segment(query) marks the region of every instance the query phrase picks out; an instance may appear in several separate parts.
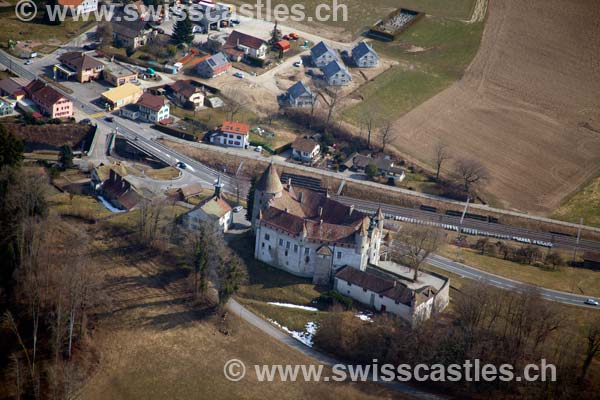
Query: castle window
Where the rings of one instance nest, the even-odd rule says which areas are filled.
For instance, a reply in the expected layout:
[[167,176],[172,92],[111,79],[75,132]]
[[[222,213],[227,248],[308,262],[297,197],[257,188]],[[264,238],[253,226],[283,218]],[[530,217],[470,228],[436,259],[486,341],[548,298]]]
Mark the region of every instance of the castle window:
[[308,257],[309,256],[305,257],[305,263],[309,263],[310,262],[310,258]]
[[265,247],[265,243],[263,242],[261,245],[262,249],[263,248]]
[[291,244],[290,241],[287,241],[286,245],[286,249],[289,249]]
[[270,235],[266,233],[265,232],[264,239],[268,241],[269,239],[270,241]]
[[288,250],[285,251],[285,255],[287,258],[288,254]]
[[283,247],[284,243],[283,239],[280,238],[279,241],[279,246]]
[[310,253],[310,247],[309,249],[308,247],[304,249],[304,253],[305,255],[309,255]]
[[294,253],[298,253],[298,246],[296,243],[294,246]]
[[342,255],[342,253],[343,252],[339,251],[337,253],[337,259],[341,259]]
[[363,292],[367,292],[367,289],[365,288],[363,288]]

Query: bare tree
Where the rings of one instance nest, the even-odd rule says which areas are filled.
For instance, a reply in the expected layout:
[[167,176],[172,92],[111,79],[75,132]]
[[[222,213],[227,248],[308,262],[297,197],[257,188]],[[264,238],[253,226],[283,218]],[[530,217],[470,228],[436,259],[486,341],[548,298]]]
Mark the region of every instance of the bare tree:
[[417,281],[419,272],[423,264],[429,255],[436,251],[443,243],[444,239],[444,234],[438,229],[429,226],[413,225],[409,225],[402,228],[397,237],[393,257],[397,258],[402,263],[413,269],[414,273],[413,280]]
[[159,230],[159,225],[164,207],[163,203],[159,201],[153,201],[145,200],[141,203],[138,222],[138,239],[142,244],[152,246],[158,238]]
[[339,93],[340,89],[336,85],[336,87],[326,89],[329,98],[327,115],[325,125],[328,126],[330,125],[331,119],[335,110],[336,109],[339,98]]
[[435,155],[436,177],[436,181],[439,181],[440,177],[441,169],[444,162],[450,159],[448,152],[448,146],[439,141],[435,148]]
[[600,319],[596,318],[591,324],[588,328],[586,339],[587,343],[584,361],[582,367],[580,379],[582,382],[586,379],[590,365],[591,365],[592,361],[596,355],[600,354]]
[[385,120],[383,124],[380,129],[381,129],[382,152],[385,152],[386,146],[395,139],[396,135],[396,132],[392,131],[392,125],[390,120]]
[[489,176],[487,169],[483,164],[476,160],[470,159],[459,159],[455,166],[455,173],[456,177],[461,183],[465,192],[469,194],[472,194],[474,187],[488,180]]

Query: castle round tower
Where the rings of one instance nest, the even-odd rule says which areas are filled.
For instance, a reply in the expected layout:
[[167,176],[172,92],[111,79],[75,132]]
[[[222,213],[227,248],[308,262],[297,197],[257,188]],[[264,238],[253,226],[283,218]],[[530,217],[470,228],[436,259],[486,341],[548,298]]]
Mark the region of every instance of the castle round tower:
[[271,163],[256,183],[254,195],[254,201],[252,213],[252,226],[255,231],[255,222],[259,212],[259,210],[265,210],[270,200],[274,198],[278,198],[282,196],[283,186],[281,183],[280,178],[273,164]]

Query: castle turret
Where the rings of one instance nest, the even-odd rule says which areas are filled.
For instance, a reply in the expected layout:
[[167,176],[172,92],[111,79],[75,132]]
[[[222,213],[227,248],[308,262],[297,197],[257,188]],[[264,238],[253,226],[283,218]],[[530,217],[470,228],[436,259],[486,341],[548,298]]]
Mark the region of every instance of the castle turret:
[[283,186],[280,181],[280,178],[273,164],[271,163],[256,183],[254,195],[254,201],[252,213],[252,222],[253,230],[256,231],[255,223],[259,210],[265,210],[269,201],[274,198],[278,198],[282,196]]

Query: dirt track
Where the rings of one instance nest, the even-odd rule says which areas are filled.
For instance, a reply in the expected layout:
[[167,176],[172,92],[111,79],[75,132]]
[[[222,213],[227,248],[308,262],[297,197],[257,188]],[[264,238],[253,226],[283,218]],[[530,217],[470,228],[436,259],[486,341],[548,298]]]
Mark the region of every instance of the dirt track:
[[502,206],[539,213],[544,213],[556,207],[564,196],[574,190],[600,168],[600,24],[600,8],[596,0],[576,0],[568,2],[561,0],[496,0],[489,2],[486,26],[480,50],[462,80],[399,119],[395,125],[398,132],[397,147],[420,160],[431,163],[434,144],[442,140],[450,146],[455,159],[461,157],[478,158],[489,168],[492,178],[487,187],[488,191]]

